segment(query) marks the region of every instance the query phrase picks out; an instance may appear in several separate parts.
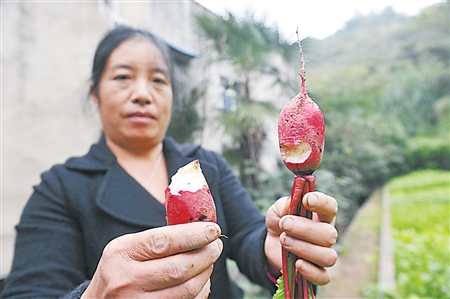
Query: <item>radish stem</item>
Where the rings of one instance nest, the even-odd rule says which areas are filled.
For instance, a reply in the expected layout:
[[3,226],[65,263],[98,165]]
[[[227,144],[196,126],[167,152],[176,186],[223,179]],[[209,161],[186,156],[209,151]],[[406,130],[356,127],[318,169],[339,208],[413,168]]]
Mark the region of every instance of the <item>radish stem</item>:
[[[298,277],[298,283],[296,283],[297,277],[295,269],[295,262],[299,257],[284,248],[282,252],[283,266],[284,286],[287,299],[299,298],[297,293],[301,292],[301,298],[307,299],[308,298],[314,298],[314,294],[312,284],[300,275]],[[313,214],[303,206],[302,200],[305,194],[315,190],[315,177],[312,175],[306,175],[304,176],[295,176],[291,194],[291,199],[288,211],[288,215],[295,215],[304,217],[311,219]]]
[[299,75],[301,79],[301,84],[300,93],[303,94],[307,94],[306,85],[306,80],[305,61],[305,57],[303,52],[303,48],[301,44],[298,31],[298,27],[297,26],[296,36],[297,34],[297,39],[299,50],[300,57],[301,61],[301,70],[299,74]]

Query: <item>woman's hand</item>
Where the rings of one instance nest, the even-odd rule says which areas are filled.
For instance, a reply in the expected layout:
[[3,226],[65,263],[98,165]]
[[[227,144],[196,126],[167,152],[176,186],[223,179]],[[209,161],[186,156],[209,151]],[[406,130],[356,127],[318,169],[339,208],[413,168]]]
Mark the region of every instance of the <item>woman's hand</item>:
[[109,298],[113,297],[122,298],[208,298],[210,285],[209,279],[212,272],[214,262],[218,259],[222,251],[223,245],[219,238],[221,231],[217,224],[208,222],[197,222],[195,223],[185,224],[156,228],[133,234],[124,235],[113,240],[106,246],[93,277],[82,298]]
[[266,223],[268,230],[268,234],[265,243],[265,253],[272,267],[268,270],[277,278],[280,274],[280,270],[282,265],[281,250],[281,246],[293,253],[299,257],[295,264],[298,273],[314,284],[319,285],[324,285],[330,282],[330,273],[324,268],[333,266],[337,260],[337,254],[335,250],[331,248],[336,242],[338,236],[337,231],[334,227],[338,206],[336,200],[329,196],[319,192],[310,192],[303,197],[302,203],[307,210],[313,212],[313,219],[311,220],[304,217],[289,215],[285,215],[288,208],[290,199],[286,197],[281,198],[274,203],[268,210],[266,216]]

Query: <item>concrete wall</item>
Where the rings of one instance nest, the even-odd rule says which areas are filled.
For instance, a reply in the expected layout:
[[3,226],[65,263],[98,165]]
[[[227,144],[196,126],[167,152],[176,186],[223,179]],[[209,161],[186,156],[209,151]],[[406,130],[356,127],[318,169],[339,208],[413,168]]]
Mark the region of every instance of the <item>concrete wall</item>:
[[2,275],[9,271],[12,254],[13,226],[17,223],[23,207],[32,191],[32,186],[40,181],[39,174],[55,163],[63,162],[68,156],[84,154],[90,143],[97,138],[99,129],[98,122],[83,113],[82,105],[85,100],[90,66],[96,42],[107,28],[107,22],[98,16],[96,3],[81,3],[7,2],[2,4],[2,180],[1,201]]

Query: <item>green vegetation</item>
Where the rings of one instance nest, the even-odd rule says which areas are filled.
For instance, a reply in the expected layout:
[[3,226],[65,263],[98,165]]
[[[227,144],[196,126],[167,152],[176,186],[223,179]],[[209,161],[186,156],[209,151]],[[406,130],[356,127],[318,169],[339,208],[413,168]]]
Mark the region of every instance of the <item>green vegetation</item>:
[[398,298],[447,298],[450,291],[450,284],[449,217],[450,201],[449,197],[450,185],[450,171],[420,170],[394,179],[389,183],[391,204],[392,228],[394,240],[394,254],[396,274],[397,293],[391,297]]
[[197,133],[204,129],[204,119],[201,118],[197,110],[197,105],[199,101],[204,95],[206,88],[205,83],[200,86],[193,88],[185,94],[173,98],[177,103],[173,105],[172,114],[172,119],[177,121],[171,121],[168,129],[167,134],[181,143],[192,142]]
[[408,165],[414,169],[450,169],[450,144],[447,138],[439,136],[432,136],[430,137],[424,136],[417,137],[408,139],[405,150],[405,158]]
[[[340,202],[340,214],[338,226],[346,227],[359,206],[374,189],[381,186],[393,177],[418,169],[450,169],[449,144],[449,115],[450,89],[448,82],[449,74],[449,35],[448,2],[442,2],[429,7],[417,16],[409,17],[397,14],[389,8],[380,13],[372,13],[366,16],[358,15],[348,22],[345,28],[326,39],[313,42],[309,49],[315,54],[309,56],[308,79],[311,95],[324,111],[327,128],[324,159],[321,167],[332,173],[341,182],[348,182],[347,188],[339,188],[339,193],[332,193]],[[318,179],[318,189],[321,183]]]

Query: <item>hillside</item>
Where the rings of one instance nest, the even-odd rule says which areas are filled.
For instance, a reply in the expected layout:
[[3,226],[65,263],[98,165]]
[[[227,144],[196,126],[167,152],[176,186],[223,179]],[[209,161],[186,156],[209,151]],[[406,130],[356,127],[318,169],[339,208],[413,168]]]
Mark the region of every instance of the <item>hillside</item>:
[[[317,102],[324,112],[327,128],[324,158],[318,175],[328,180],[318,179],[318,189],[334,194],[340,202],[341,226],[346,227],[353,215],[372,191],[381,186],[392,177],[426,165],[418,165],[413,161],[437,159],[434,167],[448,167],[448,161],[443,160],[449,144],[448,123],[450,91],[449,76],[449,2],[442,2],[424,9],[419,15],[411,17],[398,14],[388,7],[383,12],[366,15],[357,15],[346,23],[346,27],[324,40],[307,39],[307,74],[309,95]],[[424,157],[411,156],[409,146],[416,143],[413,139],[427,137],[428,142],[421,142],[421,146],[429,146],[434,143],[440,143],[441,152],[433,154],[435,149],[415,149],[416,153],[428,155]],[[292,78],[292,85],[298,84],[296,78]],[[432,155],[443,155],[437,158]]]

